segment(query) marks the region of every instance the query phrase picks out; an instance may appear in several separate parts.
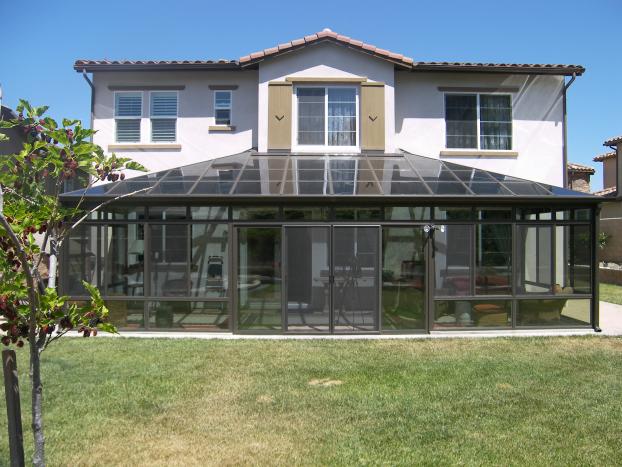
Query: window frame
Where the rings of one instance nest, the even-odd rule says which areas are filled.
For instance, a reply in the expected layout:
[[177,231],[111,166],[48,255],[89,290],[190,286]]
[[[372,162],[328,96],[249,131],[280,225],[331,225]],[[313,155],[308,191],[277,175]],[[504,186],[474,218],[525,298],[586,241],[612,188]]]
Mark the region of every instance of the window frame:
[[[443,93],[443,104],[445,127],[445,137],[444,146],[447,151],[457,150],[455,151],[467,150],[483,152],[511,152],[515,151],[514,134],[514,104],[513,93],[505,92],[469,92],[447,91]],[[503,96],[508,96],[510,100],[511,118],[510,149],[483,149],[481,146],[481,108],[480,95]],[[448,147],[447,142],[447,95],[464,96],[476,96],[476,135],[477,147]]]
[[[144,91],[113,91],[113,116],[115,124],[114,133],[114,140],[116,144],[140,144],[143,138],[142,123],[144,116]],[[140,104],[141,111],[139,116],[117,116],[117,96],[121,94],[131,94],[138,95],[141,101]],[[117,121],[120,120],[139,120],[139,136],[137,141],[119,141],[118,136],[118,128]]]
[[[332,154],[355,154],[361,152],[360,145],[360,86],[349,83],[345,84],[333,83],[335,84],[313,84],[295,85],[293,90],[292,109],[292,150],[297,152],[318,153],[330,152]],[[328,89],[343,89],[345,88],[354,89],[355,93],[355,146],[334,146],[328,145]],[[324,145],[304,145],[298,143],[298,97],[297,90],[300,88],[324,88]]]
[[[214,126],[226,127],[231,126],[233,121],[233,90],[213,90],[213,98],[214,120]],[[229,94],[229,104],[228,108],[217,108],[216,103],[216,97],[218,93],[225,93]],[[217,122],[217,118],[216,113],[217,110],[229,110],[229,123],[225,124]]]
[[[178,132],[179,106],[179,90],[161,89],[148,90],[149,100],[148,98],[149,106],[147,114],[149,119],[150,127],[149,138],[150,136],[150,143],[157,144],[176,144],[178,141]],[[175,139],[170,141],[154,140],[153,137],[153,120],[171,120],[174,118],[170,116],[151,116],[152,108],[152,97],[154,93],[163,93],[161,92],[171,93],[175,93],[176,97],[176,111],[174,119],[175,121]]]

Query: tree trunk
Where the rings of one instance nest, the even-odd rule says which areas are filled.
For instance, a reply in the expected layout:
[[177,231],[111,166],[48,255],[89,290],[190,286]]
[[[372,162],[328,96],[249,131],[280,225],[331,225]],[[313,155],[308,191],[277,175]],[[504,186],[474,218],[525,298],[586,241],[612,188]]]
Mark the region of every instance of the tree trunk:
[[34,440],[34,446],[33,465],[37,467],[45,467],[44,446],[45,442],[43,430],[43,423],[42,402],[43,390],[40,371],[40,353],[36,343],[31,342],[30,351],[30,374],[32,393],[32,398],[31,402],[32,408],[32,428]]

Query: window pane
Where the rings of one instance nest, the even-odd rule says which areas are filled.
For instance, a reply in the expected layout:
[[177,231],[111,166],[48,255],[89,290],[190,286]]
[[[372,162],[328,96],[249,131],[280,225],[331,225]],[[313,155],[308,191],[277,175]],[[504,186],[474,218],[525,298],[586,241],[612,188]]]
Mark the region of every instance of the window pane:
[[512,291],[511,283],[512,271],[512,226],[508,224],[482,224],[477,226],[476,255],[476,294],[487,295],[509,295]]
[[150,115],[153,117],[177,117],[177,92],[151,92],[151,102]]
[[355,193],[355,180],[357,165],[357,160],[347,160],[331,159],[329,162],[330,174],[332,182],[333,194],[346,194],[351,195]]
[[141,119],[116,119],[116,142],[140,142],[140,129]]
[[298,144],[305,145],[325,145],[325,88],[297,88],[298,110]]
[[176,119],[151,119],[152,129],[152,141],[176,141]]
[[201,206],[197,207],[193,206],[190,209],[190,213],[191,219],[196,220],[228,220],[228,207],[205,206]]
[[355,221],[377,221],[381,220],[382,212],[380,208],[366,208],[344,207],[335,207],[335,219],[342,221],[350,220]]
[[430,212],[430,208],[426,207],[405,207],[397,207],[385,208],[385,219],[397,221],[402,220],[410,220],[414,221],[421,220],[427,220],[431,218]]
[[352,146],[356,145],[356,90],[352,88],[328,88],[328,144],[332,146]]
[[193,224],[191,228],[191,235],[192,261],[190,266],[191,294],[194,297],[226,297],[228,288],[228,226],[224,224]]
[[277,219],[279,216],[279,211],[278,207],[272,207],[269,206],[265,207],[233,207],[233,220],[266,220]]
[[519,300],[517,303],[517,326],[588,326],[591,322],[590,316],[591,300],[587,299],[546,299],[542,300]]
[[480,141],[481,149],[500,150],[510,150],[512,147],[512,113],[510,96],[488,95],[480,95]]
[[131,93],[115,93],[115,117],[142,117],[142,92],[133,92]]
[[187,215],[186,206],[165,206],[167,207],[149,206],[149,219],[156,220],[175,220],[186,219]]
[[238,231],[238,275],[237,279],[238,325],[239,330],[277,330],[282,329],[281,287],[282,282],[281,265],[281,228],[241,227]]
[[231,110],[229,109],[216,109],[215,112],[215,124],[218,125],[229,125],[231,122]]
[[103,270],[103,238],[100,233],[100,227],[96,226],[81,224],[75,229],[71,230],[66,242],[67,262],[66,277],[63,278],[63,290],[65,294],[72,296],[87,296],[89,295],[82,283],[83,280],[101,289],[102,285],[101,274]]
[[423,329],[425,324],[424,316],[425,302],[424,288],[425,284],[424,235],[421,228],[384,227],[383,232],[382,269],[382,296],[383,318],[382,322],[383,330],[396,330]]
[[554,258],[552,248],[552,226],[528,226],[522,225],[518,227],[518,236],[517,240],[518,246],[518,293],[552,293],[552,263]]
[[447,148],[477,148],[477,97],[474,95],[456,95],[446,94],[445,99],[446,141]]
[[196,331],[227,331],[229,328],[229,313],[227,309],[227,304],[223,302],[197,302],[175,301],[160,301],[156,302],[149,302],[149,325],[150,329],[178,329]]
[[566,294],[587,294],[591,293],[591,257],[592,251],[591,228],[589,225],[565,225],[567,226],[556,226],[556,278],[554,292]]
[[511,316],[512,302],[509,300],[455,300],[451,301],[447,300],[437,300],[434,304],[434,329],[469,327],[507,327],[511,326]]
[[130,224],[128,225],[111,225],[106,227],[107,237],[104,253],[106,260],[105,276],[107,295],[144,296],[144,224]]
[[444,232],[437,230],[434,235],[435,261],[436,270],[435,286],[436,296],[459,296],[472,295],[471,280],[472,280],[471,257],[473,247],[472,234],[472,225],[446,225]]
[[215,91],[215,109],[231,109],[231,92],[227,91]]
[[144,329],[145,327],[144,312],[144,301],[129,300],[109,300],[105,302],[105,304],[109,311],[109,321],[120,330],[129,330]]
[[150,267],[151,285],[151,296],[174,297],[188,296],[189,279],[188,274],[188,226],[183,224],[168,224],[166,225],[151,225],[151,249],[150,253],[151,263]]
[[284,207],[283,212],[285,220],[303,220],[307,221],[316,220],[328,220],[328,208],[322,207]]

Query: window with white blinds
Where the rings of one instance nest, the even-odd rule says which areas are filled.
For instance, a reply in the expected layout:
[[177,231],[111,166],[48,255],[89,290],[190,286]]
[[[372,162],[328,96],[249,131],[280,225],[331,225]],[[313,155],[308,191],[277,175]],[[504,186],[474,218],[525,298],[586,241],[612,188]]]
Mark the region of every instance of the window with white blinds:
[[151,138],[152,142],[172,142],[176,141],[176,124],[178,112],[178,94],[174,91],[155,91],[150,93],[150,108],[151,130]]
[[115,119],[116,129],[115,133],[117,142],[140,142],[140,126],[142,114],[142,92],[117,92],[115,95]]
[[227,90],[228,91],[216,91],[214,94],[215,124],[218,125],[231,125],[232,96],[232,92]]

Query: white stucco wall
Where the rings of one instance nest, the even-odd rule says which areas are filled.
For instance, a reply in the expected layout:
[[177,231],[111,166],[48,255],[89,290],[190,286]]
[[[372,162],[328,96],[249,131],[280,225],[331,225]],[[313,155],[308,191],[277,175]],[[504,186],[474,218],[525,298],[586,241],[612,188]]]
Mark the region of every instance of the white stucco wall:
[[[173,150],[163,149],[153,150],[137,148],[131,149],[114,150],[117,154],[126,155],[141,163],[152,172],[181,166],[241,152],[257,146],[257,72],[250,70],[241,72],[203,71],[155,72],[103,72],[95,73],[93,79],[95,87],[95,111],[94,128],[97,132],[94,137],[94,142],[108,151],[110,143],[115,145],[114,92],[107,88],[116,85],[133,86],[184,85],[184,89],[179,91],[178,106],[177,137],[175,144],[181,145],[181,149]],[[214,91],[209,89],[208,85],[238,85],[237,89],[232,92],[232,124],[236,130],[228,132],[213,132],[208,130],[209,125],[214,125]],[[143,118],[141,124],[141,144],[150,144],[149,91],[143,91]]]
[[[258,148],[261,153],[267,151],[268,103],[268,82],[273,81],[284,81],[286,77],[317,77],[326,78],[367,77],[369,81],[385,82],[385,145],[387,153],[395,150],[394,137],[395,133],[394,110],[394,66],[386,61],[371,57],[367,54],[332,43],[321,43],[278,57],[267,59],[259,64],[258,115]],[[291,104],[295,106],[295,98]],[[295,143],[295,136],[291,141]]]
[[563,186],[563,138],[562,125],[563,117],[563,76],[551,76],[460,73],[420,73],[396,72],[395,88],[396,115],[395,124],[397,147],[423,156],[439,158],[445,144],[444,93],[437,87],[512,87],[520,89],[512,94],[513,114],[513,151],[519,152],[517,157],[441,157],[444,160],[559,186]]

